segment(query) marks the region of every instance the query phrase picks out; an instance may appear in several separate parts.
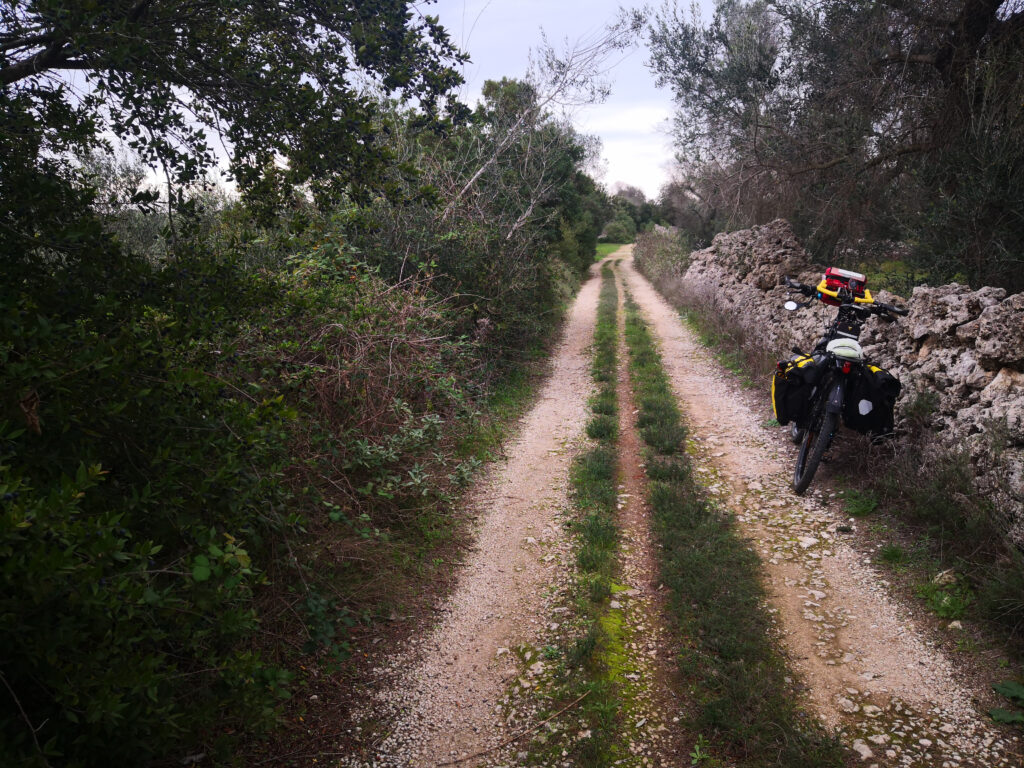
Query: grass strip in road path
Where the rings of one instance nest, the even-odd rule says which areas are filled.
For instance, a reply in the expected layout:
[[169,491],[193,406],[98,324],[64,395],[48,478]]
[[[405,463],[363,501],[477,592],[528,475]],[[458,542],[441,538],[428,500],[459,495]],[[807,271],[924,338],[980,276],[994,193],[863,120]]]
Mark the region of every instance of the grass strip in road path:
[[683,646],[678,661],[694,702],[688,725],[703,748],[694,753],[694,765],[716,765],[721,760],[743,766],[842,766],[846,762],[841,747],[800,704],[792,685],[787,680],[787,667],[773,639],[775,631],[765,605],[765,593],[759,577],[759,559],[735,529],[730,517],[710,504],[695,478],[685,448],[685,428],[657,348],[636,304],[627,299],[625,324],[630,374],[639,411],[637,424],[648,447],[646,467],[654,532],[660,546],[662,582],[670,589],[669,605]]
[[[609,646],[615,645],[614,630],[606,620],[609,600],[613,590],[618,538],[616,522],[618,458],[617,451],[618,432],[616,386],[618,326],[617,319],[618,292],[611,269],[606,264],[602,269],[602,284],[595,330],[592,374],[599,388],[590,401],[592,417],[586,427],[587,435],[597,442],[573,461],[571,472],[577,567],[576,606],[583,631],[572,646],[563,650],[564,655],[549,692],[551,712],[584,695],[579,706],[567,716],[575,723],[572,732],[589,731],[589,736],[568,743],[545,744],[535,741],[532,747],[533,756],[544,763],[547,750],[556,749],[557,763],[567,760],[578,766],[610,766],[617,752],[618,695],[608,670],[607,657]],[[579,729],[580,720],[586,723],[586,729]],[[569,753],[562,758],[563,747]]]

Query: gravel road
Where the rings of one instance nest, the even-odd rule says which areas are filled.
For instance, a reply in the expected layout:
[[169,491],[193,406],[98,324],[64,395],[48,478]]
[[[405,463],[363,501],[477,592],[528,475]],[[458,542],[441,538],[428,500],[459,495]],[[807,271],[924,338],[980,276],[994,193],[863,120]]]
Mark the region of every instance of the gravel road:
[[[826,725],[837,733],[864,766],[1023,766],[1021,743],[1013,731],[997,729],[980,710],[991,694],[972,687],[914,618],[914,611],[895,597],[869,557],[845,539],[852,524],[832,497],[818,490],[801,499],[788,490],[793,451],[766,422],[772,416],[727,374],[632,264],[628,253],[617,270],[650,324],[689,425],[698,475],[723,509],[731,510],[762,560],[770,605],[795,678]],[[437,606],[434,626],[379,667],[355,720],[367,735],[362,753],[343,760],[342,766],[472,766],[517,755],[516,746],[474,757],[505,742],[511,734],[501,709],[518,680],[514,648],[541,643],[554,609],[554,596],[565,585],[572,558],[560,513],[566,509],[569,464],[581,445],[591,390],[590,352],[599,286],[595,271],[573,304],[545,386],[506,451],[507,461],[495,463],[469,499],[478,514],[476,535],[451,598]],[[654,640],[637,650],[649,658],[645,674],[662,687],[672,680],[664,631],[642,495],[638,445],[627,442],[620,505],[624,529],[623,579],[632,588],[623,612]],[[650,765],[683,765],[687,760],[676,738],[659,735],[649,739],[638,736],[636,755]],[[677,692],[656,692],[641,702],[662,735],[669,729],[681,704]]]
[[794,452],[764,425],[772,413],[755,403],[720,366],[646,279],[636,272],[629,258],[622,266],[628,287],[660,342],[665,364],[697,445],[697,472],[722,507],[731,510],[762,559],[771,605],[780,626],[789,660],[824,722],[844,735],[844,741],[870,766],[1022,766],[1020,740],[1010,731],[997,730],[975,704],[989,693],[970,689],[958,678],[956,665],[918,628],[911,611],[890,594],[883,577],[866,557],[842,540],[840,528],[851,525],[836,502],[818,491],[799,498],[788,488]]
[[[587,399],[591,392],[590,356],[599,287],[596,271],[580,291],[570,311],[562,339],[553,354],[551,372],[535,404],[519,425],[517,438],[504,448],[508,460],[494,464],[468,502],[478,515],[474,546],[467,555],[457,588],[449,600],[437,607],[437,625],[417,644],[402,651],[376,672],[377,684],[356,720],[386,723],[387,736],[367,748],[367,753],[341,763],[347,766],[433,766],[488,749],[507,738],[505,723],[498,710],[505,689],[517,674],[509,649],[535,641],[547,611],[545,596],[565,558],[556,553],[568,546],[559,515],[567,505],[568,469],[587,419]],[[465,767],[477,764],[472,760],[459,763]]]

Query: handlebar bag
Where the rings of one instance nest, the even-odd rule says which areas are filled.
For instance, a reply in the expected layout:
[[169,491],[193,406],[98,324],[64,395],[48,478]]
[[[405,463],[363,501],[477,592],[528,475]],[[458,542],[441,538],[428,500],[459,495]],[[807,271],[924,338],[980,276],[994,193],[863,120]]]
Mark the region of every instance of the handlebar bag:
[[787,361],[780,361],[773,376],[771,392],[774,413],[779,425],[785,425],[792,421],[802,428],[809,414],[812,395],[824,372],[824,368],[820,361],[808,355],[800,354]]
[[860,433],[880,436],[892,434],[894,430],[894,412],[895,404],[901,390],[901,383],[895,376],[877,366],[866,365],[850,383],[844,405],[843,420],[847,427]]
[[[823,277],[829,291],[837,291],[841,288],[848,290],[857,298],[865,298],[866,278],[864,274],[835,267],[827,267]],[[833,306],[840,306],[841,302],[826,295],[819,294],[818,298],[824,303]]]

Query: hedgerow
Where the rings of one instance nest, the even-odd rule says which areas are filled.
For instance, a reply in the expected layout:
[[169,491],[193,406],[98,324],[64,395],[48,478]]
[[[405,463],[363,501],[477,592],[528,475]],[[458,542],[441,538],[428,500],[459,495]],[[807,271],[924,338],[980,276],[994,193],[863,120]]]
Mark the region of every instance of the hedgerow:
[[[457,442],[471,427],[503,361],[521,352],[489,350],[481,341],[457,333],[467,313],[436,290],[428,271],[389,284],[350,245],[337,219],[318,217],[300,233],[245,231],[227,211],[217,217],[220,231],[162,264],[127,255],[113,244],[86,263],[57,265],[5,282],[0,303],[0,388],[7,393],[0,416],[0,639],[3,685],[0,714],[6,757],[25,764],[93,765],[179,759],[194,750],[225,756],[237,748],[237,735],[271,727],[292,690],[295,657],[314,652],[344,662],[350,628],[386,610],[387,595],[369,588],[383,569],[419,568],[427,541],[452,523],[447,508],[476,461],[461,462]],[[276,254],[251,255],[266,234],[278,239]],[[210,248],[232,226],[238,238],[232,248]]]

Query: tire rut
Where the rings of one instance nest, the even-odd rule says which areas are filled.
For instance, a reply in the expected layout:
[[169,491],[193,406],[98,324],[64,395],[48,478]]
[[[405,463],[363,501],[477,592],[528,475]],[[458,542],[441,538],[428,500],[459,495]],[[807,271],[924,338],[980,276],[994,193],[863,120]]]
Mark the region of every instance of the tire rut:
[[[558,516],[567,503],[567,469],[580,443],[587,412],[586,400],[591,391],[590,354],[600,279],[593,276],[582,287],[568,315],[562,339],[553,354],[551,372],[533,408],[520,422],[517,438],[505,450],[507,461],[493,464],[470,498],[469,506],[478,512],[476,536],[452,596],[437,607],[437,624],[375,671],[376,685],[354,717],[364,747],[361,754],[342,761],[345,766],[435,766],[492,748],[508,737],[498,702],[516,673],[512,654],[502,652],[511,647],[533,642],[542,627],[546,610],[543,594],[556,577],[561,558],[550,555],[569,546]],[[474,766],[477,761],[467,760],[459,765]]]

